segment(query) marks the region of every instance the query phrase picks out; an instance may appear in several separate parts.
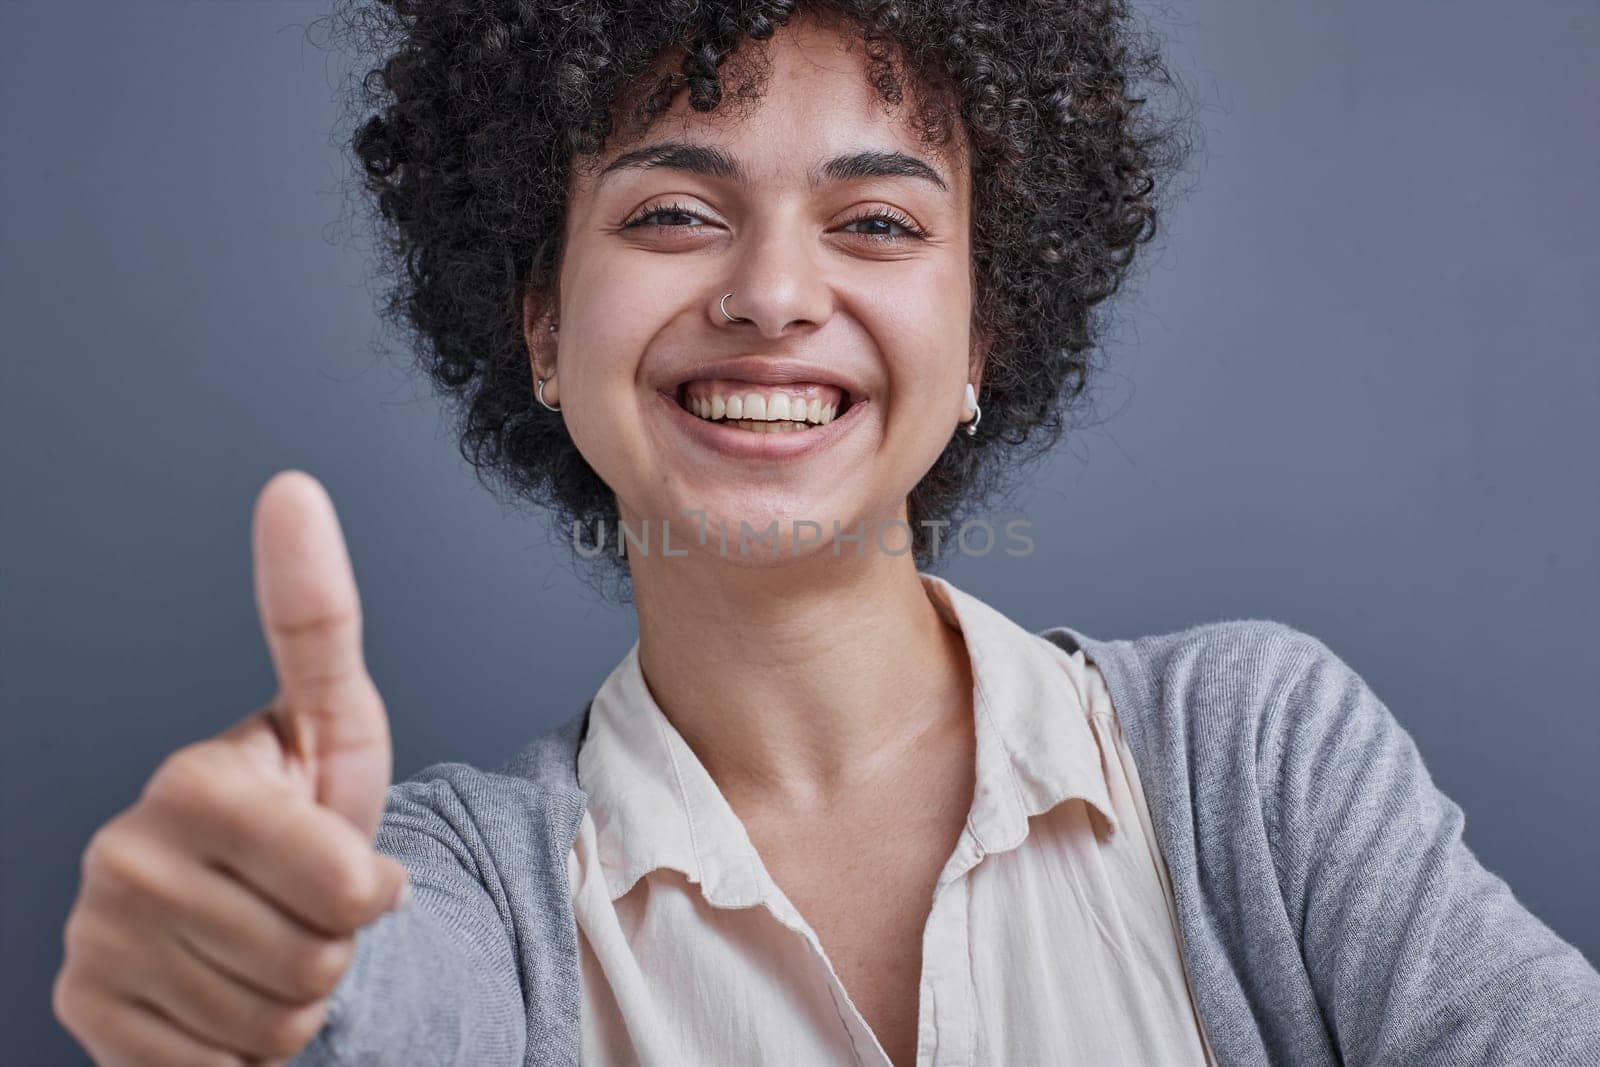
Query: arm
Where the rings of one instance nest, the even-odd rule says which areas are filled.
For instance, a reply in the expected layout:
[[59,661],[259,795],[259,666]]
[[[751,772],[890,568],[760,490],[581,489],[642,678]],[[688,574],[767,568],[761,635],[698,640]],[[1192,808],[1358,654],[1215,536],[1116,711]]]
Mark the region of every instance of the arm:
[[1600,1064],[1600,977],[1583,955],[1522,906],[1504,881],[1483,867],[1462,839],[1463,811],[1435,787],[1411,737],[1356,672],[1314,637],[1300,635],[1313,643],[1309,665],[1287,693],[1275,719],[1266,725],[1262,753],[1269,836],[1290,919],[1296,924],[1308,973],[1337,1048],[1354,1064]]
[[411,874],[413,901],[358,932],[355,959],[331,998],[323,1031],[292,1061],[298,1067],[407,1064],[521,1064],[527,1030],[515,951],[499,901],[480,872],[492,868],[471,819],[451,782],[443,778],[422,779],[422,775],[390,787],[375,846],[404,863]]

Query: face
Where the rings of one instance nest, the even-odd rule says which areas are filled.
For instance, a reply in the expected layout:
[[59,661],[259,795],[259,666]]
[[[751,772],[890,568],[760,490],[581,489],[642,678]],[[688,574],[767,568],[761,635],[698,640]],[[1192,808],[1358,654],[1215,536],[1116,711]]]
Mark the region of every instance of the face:
[[[717,528],[727,531],[730,560],[764,561],[832,551],[831,531],[868,528],[906,516],[906,497],[961,426],[967,382],[978,383],[971,330],[970,177],[959,141],[946,156],[922,146],[900,110],[891,110],[865,81],[866,61],[842,36],[798,20],[765,43],[772,70],[764,97],[753,109],[695,114],[682,93],[646,134],[608,149],[572,176],[556,333],[530,295],[525,326],[536,375],[554,378],[545,388],[582,455],[617,495],[621,517],[636,531],[670,519],[674,550],[718,552]],[[734,551],[742,521],[756,534],[777,522],[776,552],[752,541],[748,557]],[[884,535],[891,550],[906,544],[902,530]],[[703,549],[692,540],[704,521],[711,535]]]

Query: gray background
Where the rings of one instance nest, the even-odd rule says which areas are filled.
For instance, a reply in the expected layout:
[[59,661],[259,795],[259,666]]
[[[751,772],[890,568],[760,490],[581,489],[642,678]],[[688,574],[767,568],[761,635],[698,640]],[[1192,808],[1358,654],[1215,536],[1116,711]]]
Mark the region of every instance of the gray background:
[[[1275,617],[1318,636],[1360,671],[1416,739],[1437,781],[1468,813],[1467,842],[1555,930],[1600,960],[1597,701],[1600,457],[1600,224],[1596,215],[1600,22],[1593,0],[1436,3],[1196,0],[1161,18],[1174,63],[1206,106],[1195,190],[1173,211],[1141,285],[1127,295],[1093,425],[1064,445],[1018,504],[1034,522],[1035,555],[954,560],[944,574],[1033,629],[1066,622],[1099,637],[1133,636],[1229,617]],[[502,510],[459,459],[440,407],[372,344],[379,336],[362,252],[340,233],[342,152],[329,142],[339,64],[304,39],[321,3],[0,3],[0,389],[3,912],[0,916],[7,1043],[28,1064],[82,1062],[48,1005],[80,852],[93,828],[130,803],[164,753],[233,723],[274,688],[252,601],[248,525],[255,495],[274,470],[301,466],[325,482],[338,506],[364,599],[368,659],[392,715],[399,775],[444,758],[491,764],[582,704],[633,641],[632,614],[589,596],[537,521]]]

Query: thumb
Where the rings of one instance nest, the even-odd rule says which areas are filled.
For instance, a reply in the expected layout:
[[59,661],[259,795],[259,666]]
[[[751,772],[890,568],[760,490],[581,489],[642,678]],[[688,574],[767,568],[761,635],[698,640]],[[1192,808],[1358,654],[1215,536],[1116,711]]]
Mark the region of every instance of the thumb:
[[280,471],[260,490],[253,518],[254,595],[280,688],[268,711],[287,760],[313,783],[315,801],[346,816],[370,838],[377,832],[391,775],[392,753],[386,710],[363,661],[361,608],[348,553],[331,499],[318,481],[302,471]]

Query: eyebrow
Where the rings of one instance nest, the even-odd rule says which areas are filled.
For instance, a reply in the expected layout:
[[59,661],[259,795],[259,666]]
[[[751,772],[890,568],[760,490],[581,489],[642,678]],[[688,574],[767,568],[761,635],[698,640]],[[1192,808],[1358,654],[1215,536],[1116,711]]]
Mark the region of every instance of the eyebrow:
[[[603,168],[597,181],[618,170],[664,168],[698,174],[721,180],[748,183],[748,175],[739,161],[718,147],[679,141],[668,141],[627,152],[614,159]],[[935,169],[923,160],[899,151],[865,150],[833,157],[808,172],[809,183],[814,188],[826,182],[839,182],[877,177],[908,177],[932,183],[942,191],[948,192],[948,185]]]

